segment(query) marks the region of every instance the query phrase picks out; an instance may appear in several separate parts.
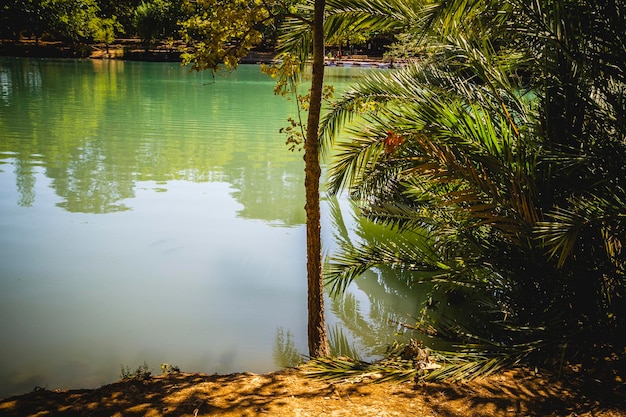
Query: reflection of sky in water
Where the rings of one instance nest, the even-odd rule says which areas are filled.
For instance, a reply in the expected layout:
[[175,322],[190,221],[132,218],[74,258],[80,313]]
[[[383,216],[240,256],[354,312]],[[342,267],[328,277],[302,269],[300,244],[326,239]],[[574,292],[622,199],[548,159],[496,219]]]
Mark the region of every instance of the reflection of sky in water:
[[[276,328],[302,329],[305,324],[304,272],[304,227],[276,228],[259,221],[242,219],[235,214],[242,206],[231,197],[232,187],[224,183],[201,183],[173,182],[167,184],[139,183],[136,197],[126,202],[133,210],[105,215],[72,214],[58,208],[51,211],[37,203],[26,211],[15,205],[15,188],[6,186],[7,175],[2,175],[2,212],[9,214],[0,220],[0,230],[10,231],[13,225],[28,223],[28,227],[20,227],[21,237],[17,242],[9,239],[10,233],[0,234],[0,277],[0,314],[19,319],[0,321],[3,340],[0,351],[3,357],[2,379],[20,385],[20,378],[27,378],[20,390],[47,383],[43,375],[54,375],[55,384],[76,386],[77,374],[88,373],[78,385],[101,383],[117,376],[119,363],[134,366],[145,361],[156,367],[161,362],[175,363],[183,369],[211,372],[230,372],[234,370],[268,371],[275,368],[271,354]],[[44,201],[44,194],[51,192],[44,177],[38,177],[37,201]],[[16,263],[13,259],[23,259],[28,252],[28,262]],[[28,379],[28,369],[34,370],[33,380]],[[307,345],[299,339],[300,349]],[[162,186],[167,192],[154,191]]]
[[[0,396],[28,391],[36,387],[89,387],[107,383],[119,377],[120,365],[136,367],[146,361],[157,374],[160,362],[168,362],[184,370],[205,372],[268,371],[277,368],[273,353],[278,328],[290,333],[296,348],[306,354],[306,285],[303,171],[302,155],[289,153],[277,132],[290,114],[291,104],[271,95],[273,82],[250,65],[209,85],[203,75],[191,75],[176,65],[111,62],[25,60],[21,79],[17,62],[8,73],[0,59],[0,96],[5,107],[0,114],[0,255]],[[387,300],[377,274],[373,273],[351,288],[349,302],[327,301],[329,327],[356,343],[366,357],[386,337],[393,337],[393,328],[387,324]],[[324,207],[323,231],[325,250],[333,250],[328,208]]]

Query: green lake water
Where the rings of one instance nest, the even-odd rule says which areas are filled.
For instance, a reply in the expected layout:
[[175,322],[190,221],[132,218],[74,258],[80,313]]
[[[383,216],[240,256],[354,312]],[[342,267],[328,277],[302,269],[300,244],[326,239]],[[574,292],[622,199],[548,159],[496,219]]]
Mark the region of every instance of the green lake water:
[[[282,368],[297,352],[306,354],[306,294],[303,154],[289,152],[278,130],[295,114],[294,103],[273,95],[273,81],[253,65],[243,65],[236,71],[217,75],[190,73],[178,64],[83,60],[41,60],[0,58],[0,398],[36,388],[87,388],[109,383],[120,377],[120,366],[135,368],[146,362],[155,374],[164,361],[187,371],[227,373],[240,371],[265,372]],[[371,272],[351,288],[345,299],[327,300],[328,327],[335,353],[356,353],[365,360],[379,356],[398,330],[391,322],[417,316],[420,306],[414,294],[398,279],[381,280],[381,272]],[[326,80],[340,89],[366,69],[330,68]],[[326,247],[332,249],[328,202],[324,200],[323,234]],[[349,205],[341,200],[340,205],[349,216]]]

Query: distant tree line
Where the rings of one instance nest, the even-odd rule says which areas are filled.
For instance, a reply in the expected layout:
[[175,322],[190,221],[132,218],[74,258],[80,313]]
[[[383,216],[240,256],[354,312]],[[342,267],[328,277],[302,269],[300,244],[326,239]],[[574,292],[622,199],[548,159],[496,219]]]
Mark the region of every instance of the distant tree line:
[[[6,0],[0,8],[0,39],[7,41],[33,40],[36,44],[49,41],[58,41],[71,45],[94,43],[103,43],[109,45],[119,38],[140,38],[146,49],[152,48],[160,41],[179,41],[183,39],[181,32],[187,30],[199,16],[197,13],[198,3],[187,0],[127,0],[123,1],[107,0]],[[342,36],[328,40],[340,55],[343,49],[356,54],[359,48],[373,55],[381,55],[386,45],[391,41],[385,34],[346,30]],[[255,29],[262,36],[262,40],[255,45],[257,50],[274,50],[279,36],[277,28],[280,24],[280,18],[275,18],[265,22],[257,23]],[[299,0],[291,0],[279,3],[280,8],[290,7],[296,4]]]
[[105,0],[10,0],[0,8],[0,38],[18,41],[25,38],[34,39],[37,44],[41,41],[59,41],[71,44],[100,42],[110,45],[117,37],[139,37],[147,47],[152,46],[155,40],[178,39],[178,21],[186,17],[182,0],[155,0],[151,1],[133,0],[119,1]]
[[[0,9],[0,38],[7,40],[33,39],[37,44],[41,41],[59,41],[70,44],[98,42],[110,44],[117,38],[124,37],[141,39],[147,47],[152,47],[157,40],[180,40],[180,23],[189,18],[192,11],[187,8],[184,0],[127,0],[123,1],[107,0],[8,0]],[[267,44],[271,46],[275,37],[270,28],[262,28]]]

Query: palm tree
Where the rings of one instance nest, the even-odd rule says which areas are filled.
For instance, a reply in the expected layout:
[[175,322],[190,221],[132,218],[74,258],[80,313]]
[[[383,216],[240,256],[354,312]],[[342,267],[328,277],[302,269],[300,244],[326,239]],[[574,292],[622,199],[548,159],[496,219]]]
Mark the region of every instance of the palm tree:
[[[418,60],[395,72],[371,74],[339,99],[321,126],[327,144],[343,126],[348,126],[353,139],[336,143],[338,155],[331,168],[330,191],[346,188],[361,202],[364,215],[390,229],[385,238],[358,243],[343,241],[343,250],[329,259],[327,282],[337,294],[366,270],[382,264],[406,271],[429,272],[427,279],[437,284],[433,296],[443,297],[455,290],[476,301],[464,320],[453,320],[434,309],[429,311],[432,328],[440,341],[456,344],[455,366],[438,370],[431,375],[450,377],[452,371],[486,373],[504,364],[534,358],[568,358],[602,348],[620,351],[625,345],[625,281],[626,151],[626,76],[621,58],[626,42],[622,1],[593,0],[583,3],[572,0],[448,1],[419,9],[407,6],[409,17],[395,22],[422,22],[426,25],[410,33],[422,52]],[[383,11],[372,12],[371,2],[333,0],[333,7],[345,2],[355,20],[383,26],[394,11],[376,3]],[[459,352],[477,359],[469,364]]]

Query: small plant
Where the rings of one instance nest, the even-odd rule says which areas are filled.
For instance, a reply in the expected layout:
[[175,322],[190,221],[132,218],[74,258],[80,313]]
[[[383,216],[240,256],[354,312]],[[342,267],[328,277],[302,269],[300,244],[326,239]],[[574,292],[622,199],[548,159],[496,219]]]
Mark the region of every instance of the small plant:
[[145,380],[150,378],[152,374],[147,363],[144,361],[143,365],[138,366],[134,372],[127,366],[121,365],[121,373],[120,375],[121,379],[130,379]]
[[180,368],[178,366],[174,366],[170,364],[166,363],[162,363],[160,366],[162,374],[166,375],[172,373],[180,372]]
[[[302,115],[309,109],[310,101],[310,94],[303,95],[298,93],[299,88],[302,75],[300,66],[301,62],[297,56],[286,53],[282,53],[276,63],[269,65],[262,65],[261,71],[273,78],[277,79],[274,89],[274,94],[284,97],[289,100],[295,99],[297,112],[297,119],[290,117],[287,120],[289,126],[280,128],[279,133],[285,134],[287,138],[285,143],[290,151],[302,151],[304,146],[304,142],[306,135],[306,127]],[[335,91],[333,86],[325,85],[323,88],[322,99],[330,104],[330,101],[333,97]]]

